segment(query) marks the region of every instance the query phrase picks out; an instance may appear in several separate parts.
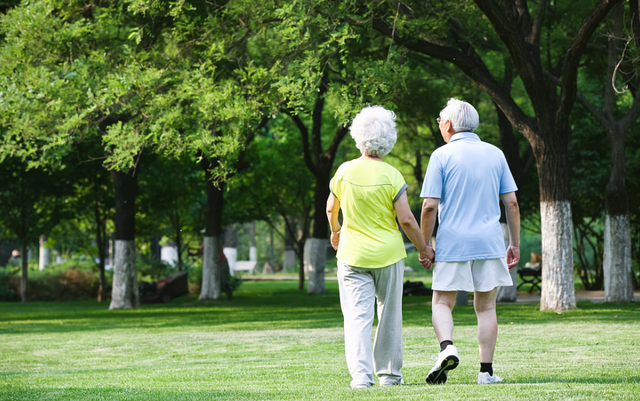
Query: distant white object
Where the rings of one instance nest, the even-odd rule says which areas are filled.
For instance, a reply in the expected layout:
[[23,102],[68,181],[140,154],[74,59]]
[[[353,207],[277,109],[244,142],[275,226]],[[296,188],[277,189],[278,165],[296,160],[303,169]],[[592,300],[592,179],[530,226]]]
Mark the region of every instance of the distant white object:
[[286,272],[290,272],[294,270],[295,264],[295,251],[290,249],[288,249],[284,251],[284,258],[283,271]]
[[39,249],[39,270],[43,270],[50,262],[51,252],[50,248],[45,247],[45,244],[47,240],[47,238],[45,235],[41,235],[39,239],[40,244]]
[[404,272],[414,272],[414,269],[412,267],[408,266],[404,266]]
[[234,271],[248,271],[253,274],[257,265],[257,261],[238,261],[235,263],[235,267]]
[[257,261],[257,249],[255,246],[251,246],[250,249],[250,253],[249,260],[252,261]]
[[227,260],[229,267],[230,275],[234,273],[237,260],[237,248],[228,247],[224,247],[226,248],[223,248],[223,252]]
[[61,264],[63,261],[60,255],[56,255],[56,264]]
[[165,245],[161,247],[161,260],[166,263],[173,265],[175,265],[178,259],[178,251],[176,246],[166,245]]

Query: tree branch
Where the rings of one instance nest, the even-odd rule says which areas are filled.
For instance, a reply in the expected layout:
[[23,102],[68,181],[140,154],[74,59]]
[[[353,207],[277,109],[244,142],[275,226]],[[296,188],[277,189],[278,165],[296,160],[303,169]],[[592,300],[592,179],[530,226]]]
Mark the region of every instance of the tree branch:
[[289,109],[288,113],[298,128],[301,134],[303,153],[303,157],[308,169],[315,175],[319,174],[316,166],[313,162],[311,156],[309,144],[309,135],[307,127],[297,114],[292,114],[294,113]]
[[556,113],[556,122],[560,125],[556,128],[556,132],[563,132],[568,130],[568,116],[570,112],[577,95],[577,77],[579,61],[593,33],[608,13],[620,0],[600,0],[591,12],[584,20],[573,39],[569,48],[566,53],[564,58],[561,79],[561,90],[558,110]]
[[539,47],[540,40],[545,14],[547,4],[548,0],[540,0],[536,13],[536,16],[534,20],[532,30],[526,41],[536,47]]
[[[524,113],[512,98],[496,80],[492,75],[480,57],[470,44],[467,52],[463,52],[440,41],[431,39],[404,38],[396,31],[395,36],[396,43],[412,51],[442,60],[450,62],[455,65],[477,84],[479,88],[485,91],[503,111],[514,127],[521,132],[531,132],[536,121]],[[383,19],[375,18],[372,22],[374,29],[387,37],[391,37],[392,29]]]

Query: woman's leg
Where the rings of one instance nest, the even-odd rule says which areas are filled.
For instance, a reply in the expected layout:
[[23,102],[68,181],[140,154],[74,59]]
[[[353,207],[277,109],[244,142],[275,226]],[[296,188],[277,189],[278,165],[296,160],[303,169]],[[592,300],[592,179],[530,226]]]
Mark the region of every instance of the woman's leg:
[[381,385],[391,385],[400,384],[402,380],[401,372],[403,355],[402,328],[402,297],[404,265],[404,259],[399,262],[382,269],[372,269],[376,290],[378,322],[373,350],[374,368]]
[[340,301],[344,319],[345,350],[348,368],[353,379],[351,383],[352,388],[367,387],[375,384],[373,374],[373,366],[371,336],[374,313],[375,291],[373,278],[367,269],[352,268],[343,264],[339,260],[338,265],[338,277],[340,296]]

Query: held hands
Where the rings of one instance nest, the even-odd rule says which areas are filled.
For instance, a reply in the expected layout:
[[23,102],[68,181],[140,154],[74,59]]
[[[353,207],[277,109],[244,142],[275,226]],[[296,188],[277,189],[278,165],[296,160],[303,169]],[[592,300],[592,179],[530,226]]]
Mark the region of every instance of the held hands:
[[518,265],[520,258],[520,253],[519,246],[510,245],[507,250],[506,257],[508,268],[510,270],[514,267]]
[[419,253],[419,260],[423,267],[428,270],[431,269],[433,263],[435,258],[435,252],[431,246],[427,245],[426,250]]

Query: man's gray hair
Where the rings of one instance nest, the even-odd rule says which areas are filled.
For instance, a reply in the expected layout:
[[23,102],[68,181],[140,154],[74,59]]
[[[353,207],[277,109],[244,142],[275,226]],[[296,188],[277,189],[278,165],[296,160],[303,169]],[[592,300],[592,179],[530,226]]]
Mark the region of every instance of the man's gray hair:
[[475,108],[470,104],[464,101],[452,98],[447,103],[447,105],[441,110],[440,115],[441,120],[450,120],[453,129],[457,132],[473,132],[479,127],[479,115]]
[[350,132],[352,137],[356,143],[356,147],[360,150],[362,154],[373,157],[382,157],[388,154],[393,148],[397,140],[396,117],[394,113],[380,106],[370,106],[362,109],[355,117],[350,128]]

